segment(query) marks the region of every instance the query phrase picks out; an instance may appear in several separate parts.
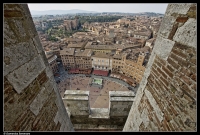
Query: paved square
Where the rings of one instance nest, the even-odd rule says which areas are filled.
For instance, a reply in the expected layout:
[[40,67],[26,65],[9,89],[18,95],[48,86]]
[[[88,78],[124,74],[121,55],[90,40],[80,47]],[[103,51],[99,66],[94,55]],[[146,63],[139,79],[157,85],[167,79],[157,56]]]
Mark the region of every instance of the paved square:
[[91,85],[90,87],[89,83],[92,82],[93,77],[92,79],[92,77],[74,76],[75,77],[68,78],[60,82],[58,85],[59,90],[62,97],[63,97],[65,89],[66,90],[86,90],[90,91],[89,97],[90,107],[93,108],[109,108],[109,91],[129,91],[128,88],[121,84],[110,80],[108,79],[103,79],[102,84],[103,85],[102,90],[100,87]]

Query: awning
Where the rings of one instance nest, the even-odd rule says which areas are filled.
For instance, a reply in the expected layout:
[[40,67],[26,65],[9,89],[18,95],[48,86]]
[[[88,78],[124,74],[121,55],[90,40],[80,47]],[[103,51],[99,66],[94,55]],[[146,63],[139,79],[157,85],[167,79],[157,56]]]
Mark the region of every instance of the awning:
[[99,70],[95,70],[94,69],[93,74],[98,75],[104,76],[108,76],[108,71]]

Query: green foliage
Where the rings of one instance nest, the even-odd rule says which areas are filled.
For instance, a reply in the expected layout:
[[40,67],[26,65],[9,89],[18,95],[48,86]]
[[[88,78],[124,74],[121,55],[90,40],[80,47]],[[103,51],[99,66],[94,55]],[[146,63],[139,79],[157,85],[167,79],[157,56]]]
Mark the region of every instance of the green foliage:
[[49,40],[52,41],[58,41],[58,39],[52,36],[49,36]]
[[119,16],[83,16],[79,18],[79,20],[82,26],[85,22],[90,22],[88,23],[95,22],[112,22],[116,21],[121,18],[123,17]]

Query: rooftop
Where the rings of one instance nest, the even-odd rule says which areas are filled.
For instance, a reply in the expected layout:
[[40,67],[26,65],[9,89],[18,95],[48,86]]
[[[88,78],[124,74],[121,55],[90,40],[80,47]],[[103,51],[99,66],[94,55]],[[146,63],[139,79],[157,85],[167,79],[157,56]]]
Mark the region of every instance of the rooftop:
[[79,56],[90,57],[92,54],[92,50],[90,49],[80,50],[82,49],[75,49],[75,56]]
[[86,42],[77,42],[79,43],[72,44],[68,44],[67,48],[81,48],[85,45],[83,44],[86,44]]
[[65,48],[62,50],[60,50],[60,55],[74,55],[75,48]]
[[93,56],[92,57],[105,58],[110,58],[111,56],[111,54],[107,54],[99,52],[95,52]]

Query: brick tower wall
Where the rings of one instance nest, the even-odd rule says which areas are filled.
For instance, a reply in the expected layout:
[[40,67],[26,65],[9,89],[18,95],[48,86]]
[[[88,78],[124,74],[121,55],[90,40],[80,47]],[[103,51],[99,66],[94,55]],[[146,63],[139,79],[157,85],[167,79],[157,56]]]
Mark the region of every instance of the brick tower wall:
[[74,130],[65,108],[59,93],[55,82],[53,76],[52,72],[49,66],[43,50],[37,33],[29,10],[27,4],[4,4],[4,63],[3,61],[4,70],[3,74],[4,78],[4,97],[4,131],[72,131]]
[[197,85],[196,78],[197,77],[196,70],[196,65],[197,33],[196,29],[197,27],[196,12],[197,4],[183,3],[185,4],[169,4],[167,8],[155,42],[155,45],[146,69],[138,90],[127,120],[124,127],[123,131],[196,131],[197,114],[196,103],[197,98],[196,83]]

